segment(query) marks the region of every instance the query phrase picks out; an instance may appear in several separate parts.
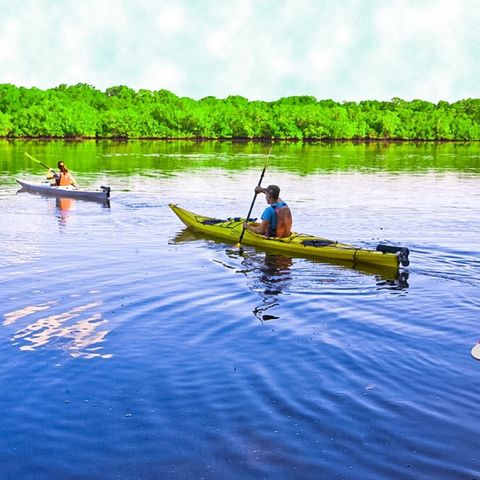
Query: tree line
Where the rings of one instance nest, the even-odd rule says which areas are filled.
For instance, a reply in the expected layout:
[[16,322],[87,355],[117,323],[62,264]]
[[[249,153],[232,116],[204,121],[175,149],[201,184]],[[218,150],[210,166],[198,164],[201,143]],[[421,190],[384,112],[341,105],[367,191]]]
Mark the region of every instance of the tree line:
[[420,100],[407,101],[397,98],[387,101],[338,102],[331,100],[318,100],[312,96],[292,96],[273,101],[250,101],[245,97],[233,95],[223,99],[210,96],[198,100],[178,96],[167,90],[152,91],[143,89],[136,91],[126,86],[112,86],[103,92],[88,84],[64,85],[49,89],[28,88],[7,84],[0,84],[0,137],[103,138],[221,139],[362,140],[370,139],[413,140],[480,140],[480,99],[466,99],[451,103],[444,101],[436,103]]

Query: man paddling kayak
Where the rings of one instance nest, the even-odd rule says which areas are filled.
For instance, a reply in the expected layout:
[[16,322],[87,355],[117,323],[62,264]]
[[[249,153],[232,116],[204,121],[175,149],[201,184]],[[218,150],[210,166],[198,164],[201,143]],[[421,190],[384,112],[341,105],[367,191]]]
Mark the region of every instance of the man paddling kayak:
[[59,161],[57,165],[60,171],[59,173],[55,173],[52,168],[46,179],[53,179],[56,181],[51,185],[60,186],[71,186],[78,187],[73,177],[70,173],[63,161]]
[[266,196],[266,202],[270,205],[264,211],[261,217],[262,223],[253,226],[245,221],[243,225],[246,230],[269,237],[287,237],[291,234],[292,222],[291,212],[288,206],[279,196],[280,192],[280,188],[275,185],[270,185],[266,188],[259,186],[255,187],[255,194],[264,193]]

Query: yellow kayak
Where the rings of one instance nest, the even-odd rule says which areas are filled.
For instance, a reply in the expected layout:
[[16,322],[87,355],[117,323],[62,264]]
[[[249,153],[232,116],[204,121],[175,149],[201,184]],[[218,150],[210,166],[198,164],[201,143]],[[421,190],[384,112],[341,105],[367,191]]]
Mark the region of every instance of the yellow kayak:
[[[291,256],[312,257],[329,261],[350,262],[354,264],[370,265],[385,268],[398,269],[401,264],[406,267],[409,263],[408,258],[409,252],[407,248],[385,245],[378,245],[376,250],[360,248],[319,237],[304,234],[294,233],[285,238],[267,237],[246,230],[242,239],[243,244],[283,253]],[[238,242],[242,231],[244,219],[238,218],[218,219],[197,214],[181,208],[174,204],[169,204],[170,207],[183,223],[194,230],[223,241],[234,244]]]

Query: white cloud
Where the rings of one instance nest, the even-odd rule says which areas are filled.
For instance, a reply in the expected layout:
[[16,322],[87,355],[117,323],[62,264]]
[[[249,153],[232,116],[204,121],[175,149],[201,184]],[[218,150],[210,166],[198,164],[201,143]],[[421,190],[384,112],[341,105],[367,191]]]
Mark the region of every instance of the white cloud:
[[101,89],[121,84],[134,88],[169,89],[178,94],[199,98],[209,95],[222,97],[235,93],[253,99],[270,100],[289,95],[311,95],[338,100],[387,99],[394,97],[456,100],[467,97],[480,97],[478,79],[480,75],[480,3],[475,0],[399,0],[392,2],[377,0],[266,0],[262,1],[206,0],[105,0],[99,3],[92,0],[25,0],[12,6],[10,0],[0,0],[0,82],[45,88],[64,83],[86,82]]
[[156,26],[161,32],[171,34],[180,30],[185,24],[185,14],[184,10],[181,6],[175,5],[169,5],[159,11],[156,18]]
[[142,74],[142,78],[141,83],[143,84],[145,89],[156,90],[163,88],[174,92],[183,91],[185,88],[185,79],[183,73],[183,71],[176,66],[168,63],[157,61],[150,65]]

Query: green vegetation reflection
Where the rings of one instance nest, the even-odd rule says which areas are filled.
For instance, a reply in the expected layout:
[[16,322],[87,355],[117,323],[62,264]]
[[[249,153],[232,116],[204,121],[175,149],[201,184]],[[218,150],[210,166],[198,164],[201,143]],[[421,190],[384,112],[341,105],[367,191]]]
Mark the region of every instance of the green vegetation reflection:
[[[136,141],[42,141],[2,140],[0,144],[0,167],[3,174],[12,177],[19,173],[43,174],[41,167],[27,158],[26,151],[47,165],[54,166],[61,159],[76,173],[83,174],[102,173],[117,176],[136,174],[154,176],[168,176],[180,171],[204,169],[215,169],[233,171],[244,171],[252,169],[261,169],[271,144],[250,142]],[[478,174],[480,170],[480,146],[475,143],[460,144],[456,143],[355,143],[351,142],[327,143],[277,142],[273,147],[269,168],[305,175],[321,172],[359,171],[368,172],[407,172],[448,171]]]

